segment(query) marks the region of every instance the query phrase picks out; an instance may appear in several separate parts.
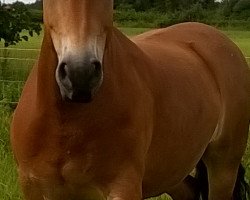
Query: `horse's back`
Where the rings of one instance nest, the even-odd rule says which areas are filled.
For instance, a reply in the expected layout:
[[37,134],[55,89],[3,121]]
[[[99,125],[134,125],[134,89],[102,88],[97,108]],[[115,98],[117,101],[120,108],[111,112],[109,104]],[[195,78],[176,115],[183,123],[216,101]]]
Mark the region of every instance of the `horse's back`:
[[[213,76],[222,95],[228,96],[236,94],[235,88],[239,92],[243,92],[249,99],[250,93],[249,69],[246,61],[243,55],[237,46],[221,32],[210,26],[199,23],[182,23],[184,24],[179,24],[163,29],[154,30],[137,36],[132,39],[145,53],[151,55],[152,58],[158,58],[157,54],[166,52],[174,52],[176,56],[171,58],[166,55],[166,64],[177,58],[181,59],[182,57],[181,53],[185,52],[189,52],[201,58],[207,66],[208,69]],[[158,49],[158,51],[150,50],[152,49]]]

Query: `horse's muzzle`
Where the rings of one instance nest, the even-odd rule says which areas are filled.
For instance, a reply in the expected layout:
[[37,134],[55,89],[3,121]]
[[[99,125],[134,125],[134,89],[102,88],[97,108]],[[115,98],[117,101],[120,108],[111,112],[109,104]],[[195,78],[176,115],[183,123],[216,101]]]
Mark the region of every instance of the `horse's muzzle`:
[[56,72],[56,79],[63,99],[71,102],[88,103],[92,101],[94,95],[99,88],[102,82],[103,77],[103,73],[102,66],[100,61],[94,58],[89,58],[82,61],[72,61],[69,59],[61,62],[58,66]]

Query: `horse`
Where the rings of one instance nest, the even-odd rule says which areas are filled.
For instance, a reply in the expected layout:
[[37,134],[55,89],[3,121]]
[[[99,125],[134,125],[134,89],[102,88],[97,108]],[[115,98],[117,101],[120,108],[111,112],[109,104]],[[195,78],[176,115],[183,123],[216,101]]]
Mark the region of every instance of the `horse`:
[[[249,189],[244,177],[244,169],[241,162],[247,143],[250,114],[250,89],[249,70],[245,59],[238,47],[223,34],[214,28],[201,23],[189,22],[175,25],[162,29],[153,30],[129,39],[113,26],[113,0],[44,0],[44,37],[39,57],[28,78],[13,117],[11,128],[11,143],[18,170],[19,180],[25,200],[139,200],[167,193],[175,200],[193,200],[202,198],[212,200],[246,200]],[[196,168],[196,177],[189,175]]]

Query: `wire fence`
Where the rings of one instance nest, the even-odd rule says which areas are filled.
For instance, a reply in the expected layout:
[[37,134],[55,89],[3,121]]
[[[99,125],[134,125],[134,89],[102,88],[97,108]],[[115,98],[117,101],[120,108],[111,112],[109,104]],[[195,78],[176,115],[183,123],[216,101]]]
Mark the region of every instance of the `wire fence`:
[[[38,55],[39,51],[38,49],[27,49],[5,48],[0,48],[0,106],[5,105],[15,107],[17,103],[19,98],[25,81],[31,69],[35,62]],[[250,56],[245,57],[250,65]]]
[[27,49],[5,48],[0,48],[0,106],[6,106],[15,107],[17,103],[19,98],[25,81],[31,69],[35,62],[38,55],[39,51],[38,49]]

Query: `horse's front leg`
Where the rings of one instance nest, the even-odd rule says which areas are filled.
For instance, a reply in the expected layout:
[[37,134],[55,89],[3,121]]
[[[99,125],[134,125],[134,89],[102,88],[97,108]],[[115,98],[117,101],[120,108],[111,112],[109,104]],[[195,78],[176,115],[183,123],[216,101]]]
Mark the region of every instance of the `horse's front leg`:
[[198,185],[198,181],[190,175],[189,175],[180,183],[170,190],[169,189],[168,194],[173,198],[171,199],[178,200],[199,200],[200,198],[200,186]]
[[126,172],[121,172],[122,174],[112,183],[110,188],[110,192],[108,196],[107,200],[141,200],[143,199],[142,194],[142,173],[137,173],[136,170],[130,170]]
[[[131,186],[127,185],[126,187],[124,184],[124,186],[113,190],[108,197],[107,200],[142,200],[142,197],[141,186],[135,186],[135,188],[131,188]],[[133,183],[132,185],[134,185]]]
[[133,183],[130,184],[132,185],[126,184],[128,185],[122,185],[116,187],[118,188],[114,188],[108,197],[107,200],[142,200],[142,198],[141,185],[136,185]]

